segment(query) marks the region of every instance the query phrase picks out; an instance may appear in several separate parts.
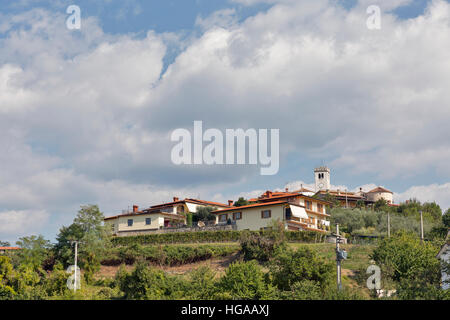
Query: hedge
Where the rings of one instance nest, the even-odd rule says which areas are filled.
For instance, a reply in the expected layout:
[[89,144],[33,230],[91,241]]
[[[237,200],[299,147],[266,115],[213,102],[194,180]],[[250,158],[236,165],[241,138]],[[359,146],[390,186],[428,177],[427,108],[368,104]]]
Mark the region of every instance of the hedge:
[[[154,244],[192,243],[224,242],[238,242],[242,231],[232,230],[223,230],[221,231],[208,231],[168,233],[158,234],[151,234],[132,236],[120,237],[116,237],[112,239],[113,244],[117,246],[139,244],[143,245]],[[304,242],[308,243],[325,242],[325,235],[321,233],[312,231],[286,231],[285,234],[288,241],[293,242]],[[262,232],[260,231],[251,231],[252,233],[259,234]]]
[[236,245],[227,246],[221,245],[210,245],[188,246],[179,245],[149,246],[142,246],[138,244],[135,244],[130,246],[116,247],[102,260],[101,264],[106,265],[119,265],[123,263],[128,264],[133,264],[139,259],[143,259],[151,263],[155,264],[172,266],[186,264],[218,257],[226,256],[239,251],[239,247]]

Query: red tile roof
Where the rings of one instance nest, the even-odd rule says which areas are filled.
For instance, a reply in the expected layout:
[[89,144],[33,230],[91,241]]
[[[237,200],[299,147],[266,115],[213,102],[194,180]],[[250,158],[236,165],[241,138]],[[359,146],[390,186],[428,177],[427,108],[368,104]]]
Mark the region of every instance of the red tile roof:
[[393,194],[393,192],[389,190],[382,187],[378,187],[368,192],[369,193],[373,193],[384,192]]
[[213,211],[212,212],[212,213],[219,214],[225,212],[231,211],[244,209],[256,207],[266,206],[282,204],[288,204],[288,202],[286,201],[272,201],[274,202],[269,202],[253,204],[249,205],[234,207],[224,209]]
[[5,247],[0,247],[0,250],[19,250],[22,248],[16,247],[9,247],[3,246]]

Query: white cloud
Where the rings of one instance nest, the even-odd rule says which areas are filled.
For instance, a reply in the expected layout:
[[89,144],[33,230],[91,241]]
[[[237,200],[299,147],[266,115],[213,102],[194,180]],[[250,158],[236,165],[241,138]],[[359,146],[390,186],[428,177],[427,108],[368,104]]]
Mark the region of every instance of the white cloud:
[[4,211],[0,212],[0,235],[5,236],[16,236],[18,235],[23,236],[39,231],[42,226],[47,222],[49,215],[45,210],[26,210],[16,211]]
[[450,208],[450,183],[446,183],[442,184],[432,184],[428,185],[414,186],[406,190],[404,193],[394,194],[394,200],[397,202],[403,201],[411,199],[416,199],[422,202],[435,202],[440,205],[441,209],[444,211]]
[[[248,167],[230,168],[226,167],[178,168],[171,165],[169,132],[178,127],[190,128],[194,120],[202,120],[208,128],[280,128],[281,159],[293,151],[322,159],[331,159],[331,166],[392,179],[414,176],[427,171],[439,172],[442,177],[450,179],[449,161],[450,71],[448,56],[450,49],[450,4],[443,1],[433,1],[424,15],[404,21],[388,13],[382,13],[382,30],[372,31],[366,28],[365,1],[349,11],[326,0],[315,1],[280,1],[265,13],[260,13],[240,23],[236,22],[233,11],[222,11],[197,20],[207,31],[198,38],[189,39],[183,51],[160,79],[168,39],[177,39],[176,35],[160,35],[149,31],[143,38],[132,34],[119,36],[105,34],[95,18],[85,18],[80,32],[71,32],[65,28],[65,16],[37,9],[14,16],[2,16],[0,46],[0,138],[2,169],[0,173],[0,206],[3,212],[26,212],[30,216],[42,210],[66,223],[70,221],[79,204],[90,202],[98,203],[109,212],[128,206],[132,201],[145,206],[169,199],[175,194],[206,195],[218,200],[221,196],[221,188],[233,184],[240,185],[258,171]],[[428,197],[436,197],[445,204],[444,191],[437,191]],[[386,6],[388,11],[406,1],[395,1]]]

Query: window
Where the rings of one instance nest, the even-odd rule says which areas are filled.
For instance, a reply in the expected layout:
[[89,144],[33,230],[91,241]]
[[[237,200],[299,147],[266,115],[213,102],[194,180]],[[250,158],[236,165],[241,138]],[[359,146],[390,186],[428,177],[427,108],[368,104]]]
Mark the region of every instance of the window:
[[286,207],[288,208],[285,208],[285,218],[286,220],[290,220],[292,216],[291,208],[290,207]]
[[234,213],[233,214],[233,220],[240,220],[242,218],[241,213],[242,212],[236,212]]
[[312,209],[312,205],[311,201],[305,201],[306,207],[306,209],[311,210]]
[[323,213],[323,205],[321,204],[316,205],[318,206],[318,212]]
[[261,218],[263,219],[270,218],[271,216],[271,210],[264,210],[262,211],[261,212]]
[[151,218],[146,218],[145,221],[146,226],[147,225],[151,225]]
[[133,219],[128,219],[128,225],[129,227],[133,226]]
[[223,215],[219,215],[219,221],[222,222],[226,222],[227,220],[227,215],[225,214],[221,214]]

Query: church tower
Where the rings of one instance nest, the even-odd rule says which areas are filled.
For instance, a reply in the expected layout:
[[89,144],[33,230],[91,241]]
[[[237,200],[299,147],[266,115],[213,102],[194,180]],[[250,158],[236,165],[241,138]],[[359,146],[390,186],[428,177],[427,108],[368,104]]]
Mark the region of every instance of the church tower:
[[322,190],[329,190],[330,188],[330,170],[327,166],[322,166],[314,169],[315,179],[315,186],[316,192]]

